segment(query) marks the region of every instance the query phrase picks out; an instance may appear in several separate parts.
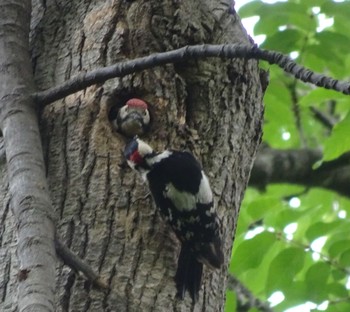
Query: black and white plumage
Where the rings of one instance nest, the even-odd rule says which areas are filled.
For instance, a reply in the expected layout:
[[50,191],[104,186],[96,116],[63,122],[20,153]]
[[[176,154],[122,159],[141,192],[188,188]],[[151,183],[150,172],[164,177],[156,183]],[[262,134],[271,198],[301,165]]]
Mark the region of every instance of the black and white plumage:
[[114,121],[117,130],[123,134],[128,137],[133,137],[136,135],[143,135],[148,129],[150,122],[150,116],[147,103],[140,99],[136,98],[132,98],[127,101],[124,106],[121,107],[118,112],[117,117]]
[[220,222],[215,210],[213,202],[213,195],[207,178],[200,165],[191,153],[172,150],[166,150],[157,154],[149,145],[135,137],[125,148],[124,154],[129,165],[132,169],[137,170],[148,183],[155,202],[159,209],[162,216],[170,225],[181,242],[181,249],[175,278],[179,297],[183,299],[187,290],[195,302],[198,298],[198,294],[201,284],[203,264],[213,269],[220,268],[224,260],[220,230]]

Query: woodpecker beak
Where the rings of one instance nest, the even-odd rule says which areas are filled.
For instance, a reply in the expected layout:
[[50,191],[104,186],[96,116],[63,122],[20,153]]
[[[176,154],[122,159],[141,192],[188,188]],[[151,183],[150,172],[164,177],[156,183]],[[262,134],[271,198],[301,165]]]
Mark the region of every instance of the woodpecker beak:
[[143,125],[143,117],[136,111],[129,113],[125,119],[126,122],[137,122],[141,125]]
[[124,133],[128,136],[133,136],[136,134],[140,135],[143,134],[144,130],[144,122],[143,118],[139,113],[135,111],[128,114],[122,122],[121,127],[121,131]]

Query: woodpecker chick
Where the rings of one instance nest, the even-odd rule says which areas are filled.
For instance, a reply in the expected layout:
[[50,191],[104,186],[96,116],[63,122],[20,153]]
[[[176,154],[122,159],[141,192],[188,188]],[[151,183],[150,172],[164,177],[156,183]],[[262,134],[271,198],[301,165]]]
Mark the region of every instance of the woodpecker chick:
[[149,145],[135,137],[125,148],[124,153],[129,166],[140,173],[145,181],[149,184],[150,190],[161,215],[172,228],[181,243],[181,247],[175,279],[177,288],[177,294],[182,300],[188,290],[193,300],[197,301],[201,284],[203,264],[212,269],[219,269],[222,265],[224,260],[219,219],[214,208],[212,192],[207,178],[200,165],[191,153],[183,151],[168,150],[158,153],[154,151]]
[[133,137],[137,135],[140,136],[144,134],[147,130],[150,123],[150,116],[147,103],[140,99],[134,98],[128,100],[124,106],[119,109],[117,117],[115,123],[117,130],[123,134],[128,137]]

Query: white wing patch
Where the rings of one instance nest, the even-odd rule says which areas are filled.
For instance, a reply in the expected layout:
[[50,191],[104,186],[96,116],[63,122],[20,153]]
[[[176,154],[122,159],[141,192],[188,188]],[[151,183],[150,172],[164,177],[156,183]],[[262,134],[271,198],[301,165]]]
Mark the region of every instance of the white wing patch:
[[204,204],[208,204],[212,202],[213,200],[213,196],[208,179],[203,171],[202,172],[202,178],[200,184],[199,189],[196,200],[199,203]]
[[173,153],[171,151],[165,150],[165,151],[151,158],[147,159],[146,160],[147,164],[151,166],[161,161],[162,159],[167,158]]
[[171,200],[172,202],[179,211],[186,210],[191,210],[196,208],[196,196],[188,192],[183,191],[179,191],[172,183],[168,183],[166,186],[165,190],[163,195]]
[[199,186],[199,190],[197,194],[193,194],[189,192],[184,191],[180,191],[171,183],[167,184],[163,195],[171,200],[177,209],[181,211],[187,210],[188,211],[195,209],[197,203],[205,204],[209,204],[213,201],[213,197],[209,182],[206,176],[202,170],[202,178]]

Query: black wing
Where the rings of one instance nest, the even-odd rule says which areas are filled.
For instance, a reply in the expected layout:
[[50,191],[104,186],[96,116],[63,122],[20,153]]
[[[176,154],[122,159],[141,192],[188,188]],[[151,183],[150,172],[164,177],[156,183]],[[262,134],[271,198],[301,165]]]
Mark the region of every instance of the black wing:
[[150,184],[165,185],[170,182],[180,191],[185,191],[194,194],[198,193],[198,188],[202,177],[201,166],[191,153],[185,152],[176,151],[172,151],[172,154],[168,157],[163,159],[159,162],[154,165],[151,171],[148,175],[148,179]]

